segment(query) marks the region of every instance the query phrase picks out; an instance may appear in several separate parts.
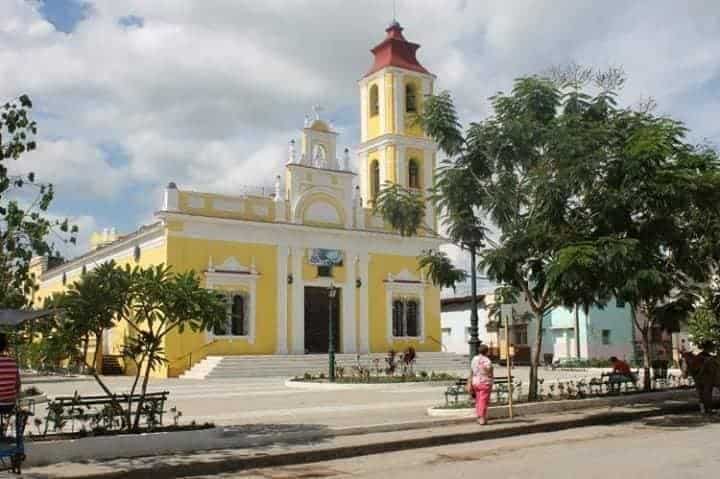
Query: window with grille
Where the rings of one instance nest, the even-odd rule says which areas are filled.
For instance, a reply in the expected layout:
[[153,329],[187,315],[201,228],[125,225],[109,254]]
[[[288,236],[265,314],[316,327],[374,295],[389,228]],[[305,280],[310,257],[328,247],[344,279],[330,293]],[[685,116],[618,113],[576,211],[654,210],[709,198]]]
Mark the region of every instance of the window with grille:
[[411,84],[407,84],[405,88],[406,110],[407,113],[417,113],[417,98],[415,85]]
[[393,300],[393,312],[392,316],[393,324],[393,337],[418,337],[420,334],[419,302],[415,299],[400,298]]
[[611,343],[611,331],[609,330],[602,330],[602,344],[605,345],[610,345]]
[[227,295],[227,304],[226,321],[213,329],[216,336],[245,336],[248,334],[247,321],[247,306],[246,295],[239,293],[232,293]]
[[419,169],[418,162],[414,159],[410,159],[408,166],[408,185],[410,188],[419,189],[420,185]]

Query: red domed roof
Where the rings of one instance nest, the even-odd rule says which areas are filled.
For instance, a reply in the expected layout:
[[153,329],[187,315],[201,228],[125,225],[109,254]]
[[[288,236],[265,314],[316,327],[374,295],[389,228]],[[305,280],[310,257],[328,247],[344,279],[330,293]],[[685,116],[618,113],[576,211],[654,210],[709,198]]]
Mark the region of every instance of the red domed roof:
[[415,43],[408,42],[402,34],[403,29],[398,22],[393,22],[386,30],[387,34],[386,38],[379,44],[371,50],[375,57],[373,66],[365,76],[368,76],[376,72],[385,67],[392,66],[427,74],[431,73],[421,65],[416,58],[416,52],[420,45]]

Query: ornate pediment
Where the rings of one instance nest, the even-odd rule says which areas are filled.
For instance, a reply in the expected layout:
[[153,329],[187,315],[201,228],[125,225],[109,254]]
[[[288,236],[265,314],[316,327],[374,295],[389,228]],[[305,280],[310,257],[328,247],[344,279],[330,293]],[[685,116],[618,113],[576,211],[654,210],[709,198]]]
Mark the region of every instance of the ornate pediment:
[[402,269],[399,273],[394,275],[388,272],[387,282],[410,283],[422,283],[422,278],[416,275],[414,275],[406,269]]
[[242,264],[233,256],[226,258],[224,262],[216,266],[213,263],[212,257],[209,258],[208,268],[207,273],[227,273],[250,274],[257,274],[254,258],[251,260],[251,264],[248,266]]

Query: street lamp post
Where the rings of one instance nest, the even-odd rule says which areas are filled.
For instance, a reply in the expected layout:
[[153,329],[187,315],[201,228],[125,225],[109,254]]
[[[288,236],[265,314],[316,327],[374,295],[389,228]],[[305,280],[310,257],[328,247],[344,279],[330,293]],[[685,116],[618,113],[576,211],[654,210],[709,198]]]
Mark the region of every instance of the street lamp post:
[[328,327],[329,341],[328,345],[329,365],[328,377],[330,382],[335,382],[335,346],[334,335],[333,312],[334,299],[337,293],[337,288],[331,283],[328,289],[329,303],[329,322]]
[[469,354],[471,361],[478,353],[479,342],[478,331],[477,295],[476,270],[476,248],[472,245],[469,249],[471,261],[471,299],[470,303],[471,307],[470,324]]

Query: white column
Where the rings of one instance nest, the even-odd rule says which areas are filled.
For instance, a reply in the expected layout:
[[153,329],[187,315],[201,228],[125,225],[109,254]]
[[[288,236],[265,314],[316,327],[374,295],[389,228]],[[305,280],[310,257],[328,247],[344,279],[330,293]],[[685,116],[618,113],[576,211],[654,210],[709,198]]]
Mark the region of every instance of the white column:
[[407,175],[407,169],[408,161],[406,157],[406,146],[397,145],[396,162],[396,171],[397,183],[405,187],[409,187]]
[[369,293],[369,258],[367,253],[359,255],[358,265],[359,273],[358,274],[362,284],[361,285],[359,297],[359,312],[360,316],[359,321],[359,353],[366,354],[370,352],[368,309]]
[[341,326],[342,342],[342,353],[353,353],[357,352],[356,330],[356,309],[355,305],[356,289],[356,256],[354,252],[350,251],[345,251],[346,276],[344,289],[343,287]]
[[368,112],[368,83],[366,82],[360,86],[361,112],[361,141],[363,142],[367,141],[367,134]]
[[[424,191],[426,191],[433,186],[433,179],[434,163],[433,165],[434,151],[431,149],[424,149],[422,187]],[[435,230],[437,226],[436,222],[437,218],[435,216],[435,209],[432,202],[426,202],[426,223],[431,229]]]
[[378,150],[379,156],[379,175],[380,189],[384,188],[385,183],[387,180],[387,151],[385,146],[383,146]]
[[302,264],[304,253],[303,248],[292,248],[292,253],[291,261],[293,281],[292,288],[293,288],[292,307],[292,343],[291,350],[293,354],[305,354],[304,333],[304,287],[302,275]]
[[379,134],[381,135],[387,133],[386,122],[386,114],[387,116],[386,107],[386,84],[384,75],[381,74],[378,78],[378,90],[379,110],[378,108],[380,127]]
[[288,350],[287,325],[288,271],[288,262],[289,248],[283,245],[279,245],[277,251],[277,343],[276,354],[287,354]]
[[404,134],[404,113],[405,109],[403,108],[404,100],[404,93],[403,83],[404,75],[399,72],[395,74],[394,88],[395,112],[394,118],[395,120],[395,132],[400,135]]

